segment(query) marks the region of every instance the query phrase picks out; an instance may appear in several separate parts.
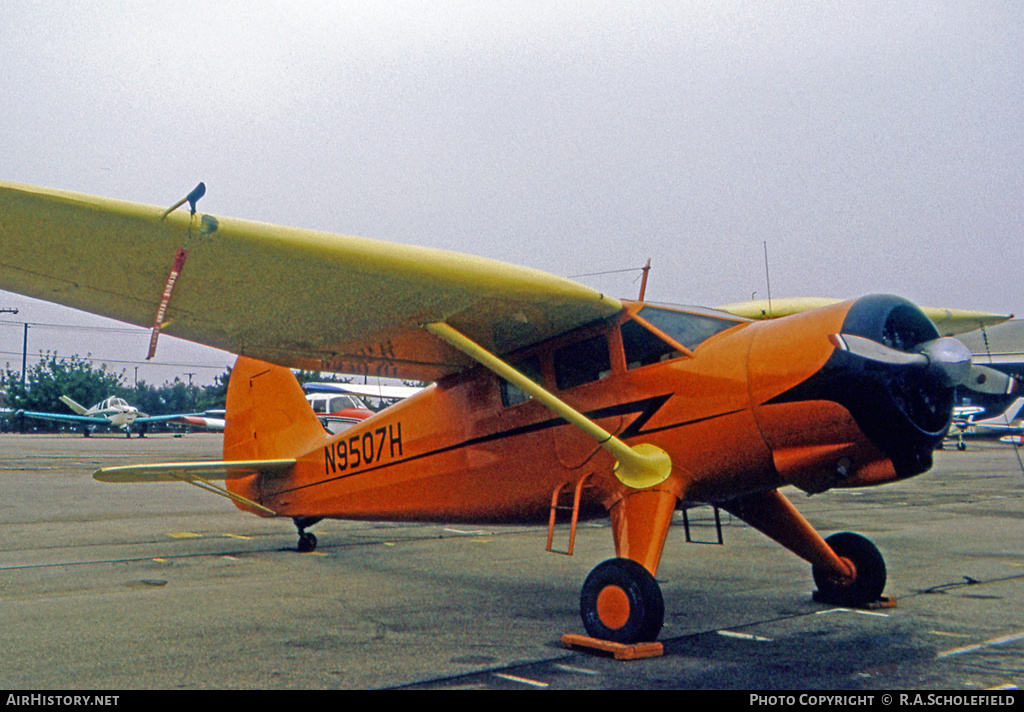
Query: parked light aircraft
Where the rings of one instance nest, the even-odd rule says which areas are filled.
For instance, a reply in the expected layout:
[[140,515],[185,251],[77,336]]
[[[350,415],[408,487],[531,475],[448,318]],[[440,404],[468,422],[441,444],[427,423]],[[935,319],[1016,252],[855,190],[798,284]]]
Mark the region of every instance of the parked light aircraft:
[[[781,492],[789,484],[810,493],[891,482],[925,472],[950,424],[956,387],[1007,388],[1006,380],[971,364],[969,351],[953,337],[943,337],[921,309],[899,297],[876,294],[774,319],[755,321],[722,311],[665,307],[614,298],[546,273],[450,252],[182,212],[47,189],[0,183],[0,287],[97,313],[239,353],[229,384],[223,461],[104,468],[93,475],[103,482],[185,481],[230,497],[240,509],[264,516],[291,517],[299,528],[301,549],[316,545],[307,527],[324,517],[459,522],[548,522],[551,541],[559,507],[572,513],[565,552],[572,552],[576,522],[585,517],[610,516],[616,556],[597,566],[584,581],[579,603],[583,625],[592,637],[627,643],[657,638],[665,607],[656,574],[674,509],[710,502],[734,514],[810,563],[821,601],[858,606],[877,600],[887,583],[884,558],[868,539],[845,531],[823,539]],[[431,381],[435,384],[334,436],[325,433],[288,367]]]
[[75,414],[16,410],[13,415],[37,419],[70,423],[81,426],[86,437],[97,427],[111,427],[123,429],[127,437],[131,437],[132,430],[137,430],[141,438],[149,425],[158,422],[174,422],[187,417],[201,414],[182,414],[151,416],[141,412],[122,398],[114,396],[109,397],[89,408],[84,407],[66,395],[62,395],[59,399],[72,410]]
[[215,431],[223,431],[226,423],[225,418],[225,411],[218,409],[210,409],[201,414],[184,414],[173,417],[171,421],[177,424],[193,426]]
[[416,394],[422,389],[422,387],[367,384],[342,383],[338,382],[308,382],[303,385],[303,390],[309,394],[316,393],[336,393],[373,398],[388,401],[395,401],[404,399]]
[[336,434],[348,429],[372,416],[373,412],[357,397],[353,395],[327,392],[306,393],[306,398],[312,409],[325,429],[331,433]]
[[372,397],[382,404],[391,403],[409,397],[423,389],[406,386],[360,384],[333,382],[308,382],[302,385],[308,401],[326,429],[335,434],[347,429],[371,416],[373,412],[359,396]]
[[1020,444],[1020,439],[1024,432],[1024,412],[1024,398],[1017,398],[1002,412],[994,415],[990,414],[986,415],[986,409],[978,406],[964,406],[955,408],[951,426],[948,437],[957,441],[957,449],[966,450],[965,439],[997,439],[1004,442]]

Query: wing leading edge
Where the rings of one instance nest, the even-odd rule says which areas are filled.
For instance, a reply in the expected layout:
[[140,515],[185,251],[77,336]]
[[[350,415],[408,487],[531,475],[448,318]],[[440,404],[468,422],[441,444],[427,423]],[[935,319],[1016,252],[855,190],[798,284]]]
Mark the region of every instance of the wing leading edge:
[[[588,322],[614,315],[622,308],[620,302],[582,285],[538,270],[452,252],[181,211],[164,216],[166,209],[57,190],[0,182],[0,288],[149,328],[165,306],[162,332],[240,354],[292,367],[383,375],[429,381],[473,365],[470,359],[423,331],[422,324],[445,321],[497,353],[506,353]],[[178,249],[187,252],[168,301],[162,302]]]
[[[844,300],[829,298],[787,298],[771,300],[755,300],[716,307],[720,310],[751,319],[763,319],[787,316],[838,303]],[[936,326],[942,336],[951,336],[964,333],[1005,322],[1013,318],[1012,314],[1004,315],[970,310],[927,307],[920,308]]]

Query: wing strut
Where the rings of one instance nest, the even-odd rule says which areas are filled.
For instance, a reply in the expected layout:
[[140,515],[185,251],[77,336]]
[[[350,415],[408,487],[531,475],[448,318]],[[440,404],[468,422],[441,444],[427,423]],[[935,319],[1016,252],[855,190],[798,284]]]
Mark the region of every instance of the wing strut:
[[173,477],[181,481],[217,495],[227,498],[236,503],[255,509],[272,516],[277,516],[276,512],[254,501],[221,487],[206,479],[194,474],[186,473],[168,473]]
[[636,489],[651,487],[661,483],[669,477],[672,467],[671,459],[665,451],[653,444],[641,443],[631,447],[570,406],[540,385],[522,374],[507,363],[444,322],[435,322],[424,325],[427,330],[453,347],[477,361],[496,374],[532,397],[595,440],[600,446],[610,452],[616,459],[615,475],[623,484]]

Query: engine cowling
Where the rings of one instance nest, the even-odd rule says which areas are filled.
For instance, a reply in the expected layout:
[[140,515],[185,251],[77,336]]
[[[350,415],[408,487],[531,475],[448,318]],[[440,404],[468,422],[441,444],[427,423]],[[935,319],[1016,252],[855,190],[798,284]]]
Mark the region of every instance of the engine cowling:
[[[754,338],[750,354],[751,394],[757,419],[782,480],[814,493],[831,487],[875,484],[920,474],[931,467],[933,452],[950,426],[955,394],[946,370],[922,367],[929,359],[919,354],[940,336],[929,318],[911,302],[896,296],[877,295],[765,323]],[[837,333],[869,340],[888,353],[907,354],[907,359],[879,360],[865,357],[835,340]]]

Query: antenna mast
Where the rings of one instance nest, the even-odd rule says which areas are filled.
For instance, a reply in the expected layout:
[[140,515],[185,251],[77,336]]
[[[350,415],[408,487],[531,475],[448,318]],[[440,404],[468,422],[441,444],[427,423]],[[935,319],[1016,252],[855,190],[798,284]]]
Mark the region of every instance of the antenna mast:
[[645,297],[648,275],[651,265],[651,259],[649,258],[644,268],[642,268],[642,277],[639,297],[638,301],[643,302]]

